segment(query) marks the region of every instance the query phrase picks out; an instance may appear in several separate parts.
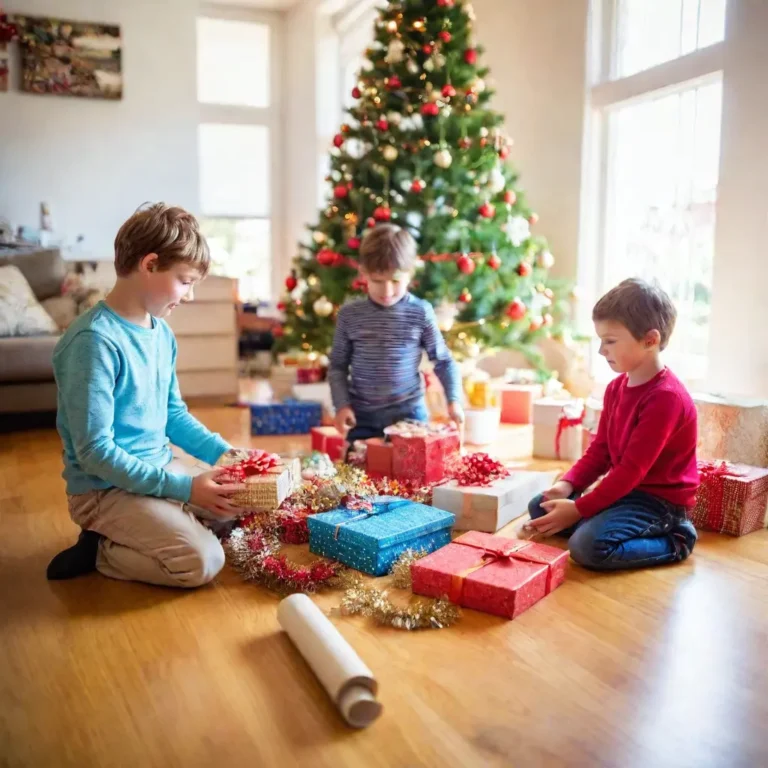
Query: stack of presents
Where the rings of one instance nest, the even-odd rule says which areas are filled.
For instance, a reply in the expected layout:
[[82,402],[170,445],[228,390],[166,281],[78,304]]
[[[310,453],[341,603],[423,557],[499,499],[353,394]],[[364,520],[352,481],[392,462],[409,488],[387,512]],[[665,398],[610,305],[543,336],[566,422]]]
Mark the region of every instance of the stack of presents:
[[[371,478],[387,478],[430,490],[429,505],[390,495],[351,500],[336,509],[309,517],[310,550],[377,577],[386,573],[406,549],[430,552],[411,566],[414,593],[430,596],[446,596],[463,606],[513,618],[563,582],[568,552],[544,544],[497,536],[499,530],[526,512],[528,501],[553,483],[557,472],[507,471],[469,481],[454,469],[486,454],[463,455],[459,432],[444,420],[439,389],[427,377],[427,398],[434,421],[429,424],[402,422],[387,428],[385,437],[369,440],[349,453],[350,446],[328,421],[332,413],[322,360],[299,360],[291,369],[289,396],[280,403],[251,406],[253,434],[311,433],[313,455],[327,457],[328,465],[353,457]],[[768,404],[704,395],[695,397],[699,419],[700,490],[691,517],[697,528],[733,535],[743,535],[764,528],[768,503]],[[599,401],[574,399],[562,388],[536,382],[527,371],[509,371],[502,383],[476,376],[466,379],[467,443],[490,443],[498,437],[500,424],[532,425],[534,457],[571,463],[582,456],[597,433],[602,407]],[[284,463],[248,480],[261,486],[264,508],[274,509],[303,481],[297,461]]]

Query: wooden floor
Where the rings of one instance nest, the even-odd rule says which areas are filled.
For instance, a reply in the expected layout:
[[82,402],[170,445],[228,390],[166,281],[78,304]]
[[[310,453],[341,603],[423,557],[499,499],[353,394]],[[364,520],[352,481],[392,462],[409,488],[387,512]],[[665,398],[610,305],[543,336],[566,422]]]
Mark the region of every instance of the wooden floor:
[[[737,539],[704,534],[693,558],[680,566],[626,574],[596,575],[572,565],[566,584],[514,622],[468,611],[459,625],[449,630],[409,634],[370,626],[364,619],[333,618],[339,628],[378,676],[385,715],[366,732],[348,731],[302,660],[277,627],[275,598],[226,569],[213,585],[191,593],[108,580],[96,574],[72,582],[48,583],[43,573],[51,556],[74,540],[77,531],[67,516],[60,473],[60,444],[53,430],[0,435],[0,766],[100,767],[261,766],[615,766],[623,768],[766,766],[768,757],[768,532]],[[249,445],[244,410],[218,408],[198,410],[199,417],[236,444]],[[263,447],[301,448],[305,440],[259,441]],[[519,451],[527,436],[507,433],[507,454]],[[338,593],[317,600],[326,610],[338,603]]]

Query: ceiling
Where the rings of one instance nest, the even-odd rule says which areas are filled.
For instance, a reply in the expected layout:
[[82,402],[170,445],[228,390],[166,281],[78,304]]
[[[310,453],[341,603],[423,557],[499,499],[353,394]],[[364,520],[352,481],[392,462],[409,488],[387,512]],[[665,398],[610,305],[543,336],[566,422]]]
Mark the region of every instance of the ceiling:
[[214,4],[226,5],[230,7],[244,7],[271,10],[285,10],[297,4],[300,0],[207,0],[207,2]]

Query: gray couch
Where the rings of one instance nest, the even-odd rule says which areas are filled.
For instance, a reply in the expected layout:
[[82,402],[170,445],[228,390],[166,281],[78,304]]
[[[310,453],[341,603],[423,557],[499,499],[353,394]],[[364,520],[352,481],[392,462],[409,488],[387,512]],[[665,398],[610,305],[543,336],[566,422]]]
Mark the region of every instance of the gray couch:
[[[0,415],[53,411],[56,409],[56,387],[53,374],[52,359],[53,349],[60,338],[59,334],[28,337],[0,337]],[[60,294],[62,284],[66,275],[66,265],[57,249],[43,250],[19,250],[2,247],[0,251],[0,266],[10,264],[14,265],[23,273],[38,300],[41,301]]]

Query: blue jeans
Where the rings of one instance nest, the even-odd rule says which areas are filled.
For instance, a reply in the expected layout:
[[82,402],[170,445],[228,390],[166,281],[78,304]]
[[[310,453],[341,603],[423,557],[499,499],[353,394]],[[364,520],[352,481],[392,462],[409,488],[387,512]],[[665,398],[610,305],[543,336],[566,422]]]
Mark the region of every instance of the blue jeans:
[[[558,534],[569,538],[569,550],[574,561],[587,568],[595,570],[615,570],[648,567],[684,561],[691,554],[697,539],[697,533],[692,523],[686,518],[685,510],[659,498],[640,491],[633,491],[593,517],[584,520]],[[544,497],[540,494],[529,503],[529,512],[533,520],[547,513],[541,506]]]
[[383,436],[385,428],[399,421],[408,419],[427,423],[429,416],[423,397],[418,401],[386,407],[373,412],[366,412],[352,405],[356,420],[356,426],[349,431],[347,440],[350,445],[356,440],[363,440]]

